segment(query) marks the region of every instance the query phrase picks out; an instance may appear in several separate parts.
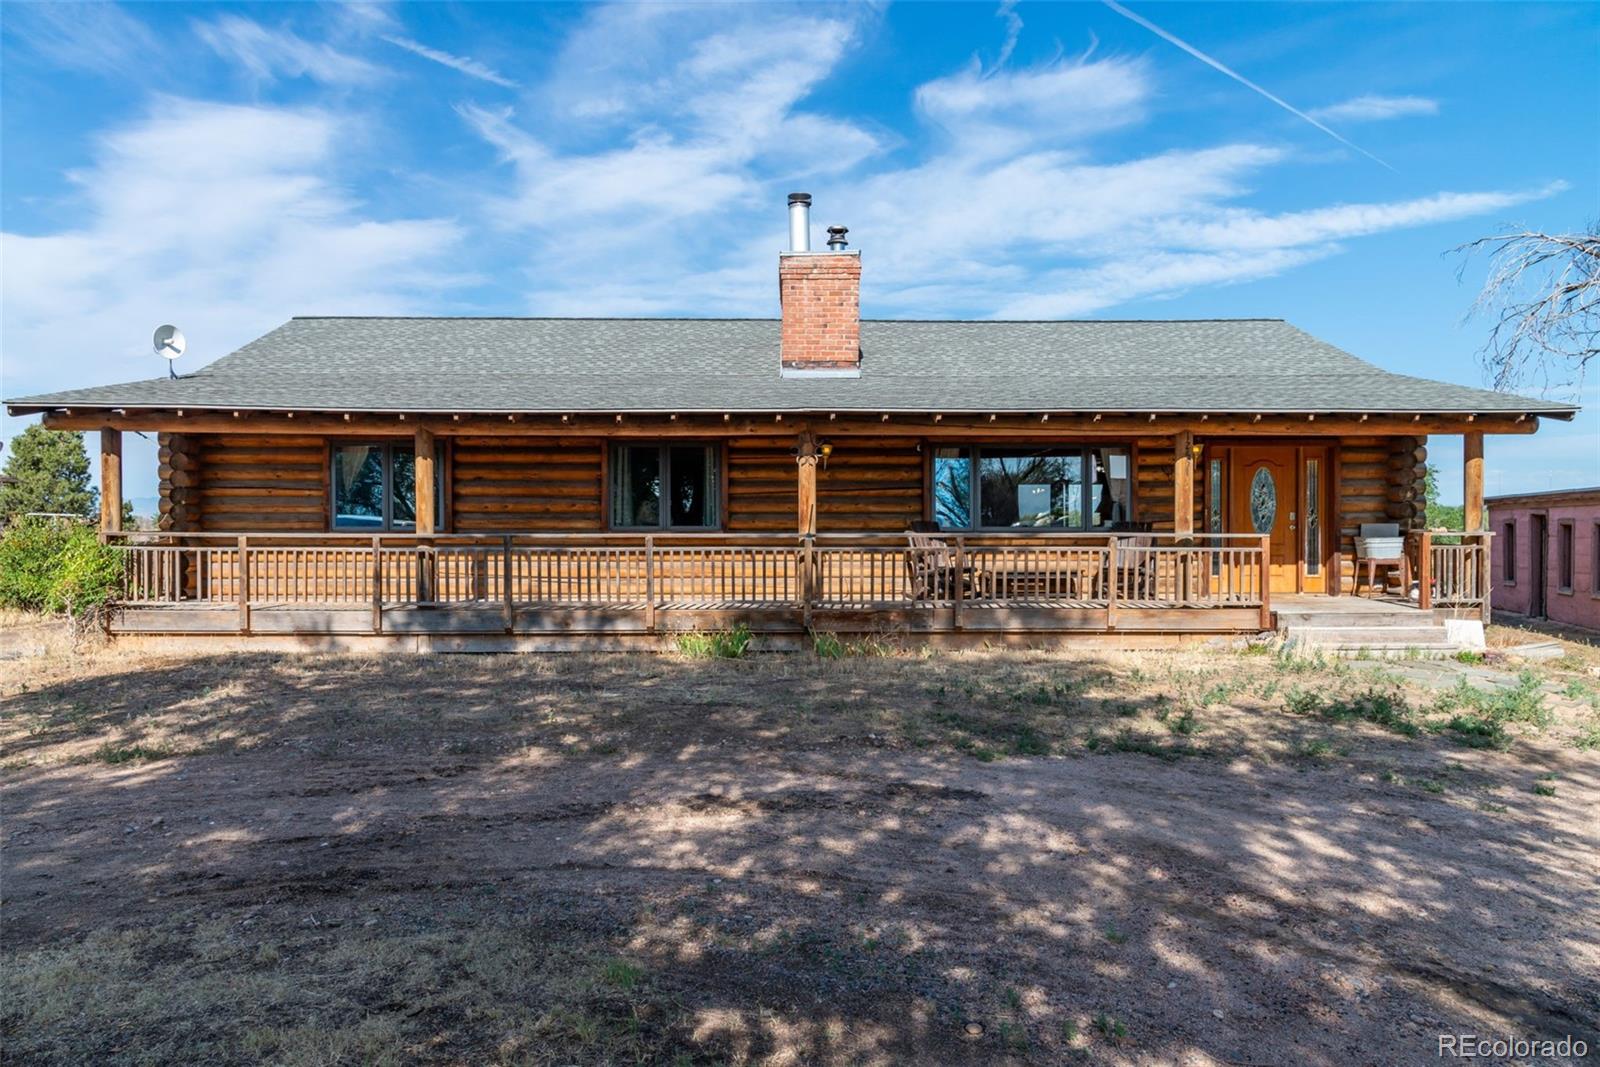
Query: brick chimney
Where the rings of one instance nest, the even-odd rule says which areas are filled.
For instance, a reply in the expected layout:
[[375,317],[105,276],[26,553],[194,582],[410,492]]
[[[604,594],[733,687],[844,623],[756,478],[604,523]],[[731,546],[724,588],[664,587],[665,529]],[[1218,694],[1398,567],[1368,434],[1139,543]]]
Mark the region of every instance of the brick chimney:
[[790,249],[780,254],[779,272],[781,312],[781,373],[787,377],[859,377],[861,360],[859,298],[861,266],[859,252],[847,250],[844,226],[830,226],[827,252],[810,250],[809,221],[810,194],[794,193],[789,195]]

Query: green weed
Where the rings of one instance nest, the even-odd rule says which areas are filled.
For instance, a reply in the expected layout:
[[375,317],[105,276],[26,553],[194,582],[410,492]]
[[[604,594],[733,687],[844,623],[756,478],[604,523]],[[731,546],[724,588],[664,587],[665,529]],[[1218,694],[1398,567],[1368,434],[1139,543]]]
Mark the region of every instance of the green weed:
[[679,653],[690,658],[742,658],[748,651],[753,636],[747,626],[741,623],[728,630],[722,631],[693,631],[681,634],[677,638],[676,643]]
[[95,758],[105,763],[114,765],[137,761],[151,761],[163,759],[175,755],[170,747],[138,744],[122,747],[116,746],[108,742],[96,750]]

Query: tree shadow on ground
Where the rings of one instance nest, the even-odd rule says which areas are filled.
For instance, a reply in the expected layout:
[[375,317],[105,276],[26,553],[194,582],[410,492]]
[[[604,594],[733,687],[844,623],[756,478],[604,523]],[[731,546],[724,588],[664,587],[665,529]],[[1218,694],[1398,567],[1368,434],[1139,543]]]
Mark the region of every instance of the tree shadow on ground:
[[[634,656],[359,660],[255,656],[207,657],[60,683],[9,698],[7,760],[26,754],[80,759],[7,772],[5,869],[12,993],[3,1015],[8,1043],[45,1057],[117,1060],[203,1048],[221,1060],[308,1058],[324,1046],[354,1061],[386,1052],[432,1061],[939,1063],[1184,1062],[1343,1064],[1431,1059],[1439,1032],[1574,1034],[1599,1047],[1600,954],[1591,917],[1600,911],[1592,806],[1600,791],[1594,758],[1571,755],[1554,798],[1528,794],[1494,814],[1365,775],[1215,756],[1177,758],[1049,743],[1048,715],[1131,719],[1155,708],[1124,662],[1081,656],[723,663]],[[106,763],[159,719],[184,755]],[[1113,714],[1085,707],[1095,686],[1119,689]],[[81,1023],[49,1014],[67,992]],[[1484,773],[1523,774],[1498,754]],[[1027,713],[1033,735],[1006,732]]]

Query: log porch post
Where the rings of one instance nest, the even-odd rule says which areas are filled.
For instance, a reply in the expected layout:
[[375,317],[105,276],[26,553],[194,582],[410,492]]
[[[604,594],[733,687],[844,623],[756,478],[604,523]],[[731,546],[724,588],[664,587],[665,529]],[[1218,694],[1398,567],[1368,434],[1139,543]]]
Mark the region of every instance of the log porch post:
[[436,533],[437,498],[436,485],[435,434],[430,429],[420,426],[415,430],[414,445],[414,490],[415,530],[418,538],[417,575],[417,599],[420,604],[432,603],[435,593],[434,557],[431,549],[431,536]]
[[109,535],[120,533],[122,528],[122,430],[102,426],[99,432],[100,469],[101,479],[100,514],[100,534],[103,541]]
[[799,435],[796,455],[798,467],[797,506],[797,523],[799,535],[803,537],[814,535],[817,529],[817,464],[819,456],[817,439],[809,430]]
[[[1464,483],[1464,530],[1468,533],[1484,533],[1484,434],[1480,431],[1466,433],[1463,437],[1464,451],[1463,477]],[[1470,555],[1464,555],[1463,563],[1474,586],[1481,595],[1480,616],[1485,625],[1491,621],[1490,590],[1489,537],[1479,537],[1474,539],[1464,538],[1464,543],[1473,546]]]
[[1174,534],[1178,537],[1191,537],[1194,531],[1193,503],[1194,493],[1194,458],[1193,454],[1194,436],[1192,431],[1184,430],[1174,436]]
[[1483,528],[1484,486],[1484,434],[1480,432],[1470,432],[1463,435],[1464,451],[1463,479],[1464,497],[1464,529],[1468,532],[1481,532]]

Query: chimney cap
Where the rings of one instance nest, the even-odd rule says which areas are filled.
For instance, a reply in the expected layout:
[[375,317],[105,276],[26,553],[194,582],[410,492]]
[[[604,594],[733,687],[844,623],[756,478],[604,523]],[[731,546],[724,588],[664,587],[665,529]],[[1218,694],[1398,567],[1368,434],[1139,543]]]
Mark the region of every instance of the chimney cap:
[[798,203],[806,204],[808,205],[812,202],[812,198],[811,194],[804,192],[793,192],[788,195],[788,203],[792,205]]
[[828,237],[827,244],[830,249],[836,251],[841,251],[847,247],[846,236],[849,228],[842,225],[832,225],[827,227]]

